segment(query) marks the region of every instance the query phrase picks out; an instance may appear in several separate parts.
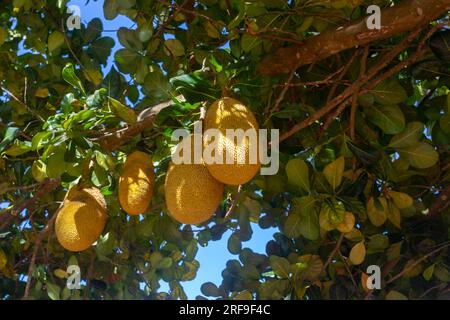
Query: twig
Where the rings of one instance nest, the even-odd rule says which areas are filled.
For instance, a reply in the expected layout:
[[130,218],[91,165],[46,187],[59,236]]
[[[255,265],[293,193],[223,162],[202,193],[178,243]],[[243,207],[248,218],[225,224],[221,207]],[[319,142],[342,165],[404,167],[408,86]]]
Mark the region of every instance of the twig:
[[231,216],[239,200],[242,189],[242,185],[239,185],[238,188],[237,192],[232,198],[230,206],[226,213],[224,217],[224,220],[228,220]]
[[[349,127],[350,125],[350,136],[352,140],[355,140],[356,136],[355,132],[355,122],[356,114],[358,107],[358,100],[359,92],[360,88],[358,88],[353,96],[351,110]],[[369,50],[369,46],[366,46],[364,49],[363,57],[361,61],[359,78],[360,78],[364,75],[366,71],[367,61]]]
[[5,188],[2,189],[0,185],[0,195],[8,192],[15,191],[24,191],[32,189],[37,187],[41,185],[43,183],[37,183],[33,184],[25,186],[16,186]]
[[[110,151],[114,151],[126,142],[142,132],[146,129],[151,128],[157,115],[164,109],[173,105],[174,104],[172,100],[170,100],[146,109],[141,112],[138,117],[138,121],[128,127],[114,131],[99,138],[92,138],[89,140],[99,142],[104,149]],[[179,100],[184,100],[184,96],[180,95],[175,98]]]
[[96,252],[93,250],[91,254],[90,261],[87,272],[87,285],[84,292],[83,297],[84,300],[86,300],[88,296],[89,291],[91,286],[92,281],[91,281],[93,274],[95,260],[96,256]]
[[385,284],[389,284],[395,281],[401,277],[406,273],[431,256],[444,249],[450,246],[450,243],[447,243],[432,251],[421,258],[412,263],[406,268],[404,268],[401,272],[387,280]]
[[44,118],[42,117],[37,113],[33,110],[25,103],[18,98],[10,91],[4,87],[2,86],[0,86],[0,88],[4,91],[13,99],[28,110],[28,112],[38,119],[42,122],[45,122]]
[[309,126],[333,110],[351,96],[352,96],[355,90],[366,83],[382,70],[400,53],[417,37],[421,30],[415,30],[392,50],[389,52],[374,66],[357,82],[350,86],[339,95],[327,103],[325,106],[309,117],[301,122],[295,125],[289,130],[280,136],[280,143],[299,131]]
[[61,31],[63,35],[68,48],[71,54],[76,61],[80,66],[84,73],[85,68],[84,66],[73,50],[71,46],[70,42],[66,34],[64,26],[64,22],[62,19],[61,24]]
[[312,64],[316,62],[327,58],[345,50],[358,46],[362,46],[382,40],[390,38],[409,31],[419,30],[446,13],[450,7],[448,1],[438,0],[417,0],[413,1],[403,1],[393,6],[385,8],[382,12],[383,20],[383,25],[381,30],[372,30],[368,28],[366,23],[367,17],[360,19],[340,28],[323,32],[316,36],[308,37],[302,45],[293,45],[286,47],[282,47],[271,53],[258,66],[258,71],[264,75],[269,76],[275,76],[283,73],[287,73],[304,65]]
[[171,14],[169,16],[166,21],[163,22],[158,28],[158,29],[152,38],[158,38],[165,29],[169,23],[170,24],[173,21],[178,12],[182,10],[185,5],[189,3],[189,0],[185,0],[179,7],[176,3],[170,4],[168,4],[162,1],[160,1],[162,4],[167,5],[170,7],[175,7],[175,11]]
[[427,296],[430,292],[436,289],[440,289],[442,290],[448,285],[445,283],[441,283],[437,285],[432,287],[427,290],[421,295],[418,298],[418,300],[422,299]]
[[323,273],[331,262],[333,258],[340,248],[341,245],[344,238],[344,233],[341,233],[341,234],[338,241],[337,242],[335,247],[333,250],[330,254],[325,264],[323,265],[321,273]]
[[275,103],[275,104],[272,109],[269,110],[269,113],[272,114],[278,111],[279,111],[280,106],[289,88],[294,76],[295,76],[295,71],[296,70],[292,71],[284,85],[284,87],[281,92]]
[[[338,76],[337,81],[339,81],[343,79],[343,78],[346,74],[356,58],[359,54],[359,52],[360,51],[356,50],[355,51],[340,73],[339,78]],[[334,96],[337,89],[339,83],[337,82],[335,82],[330,90],[328,95],[327,98],[327,102],[329,102]],[[338,54],[337,57],[340,57]],[[338,62],[340,60],[339,58]]]
[[60,185],[60,179],[49,179],[42,183],[40,188],[33,197],[23,202],[19,205],[15,206],[11,209],[4,210],[0,216],[0,230],[1,230],[9,226],[17,215],[26,209],[30,209],[45,195],[55,189]]
[[53,215],[44,228],[36,237],[34,245],[33,252],[30,263],[28,268],[27,279],[27,283],[26,285],[24,294],[23,299],[27,299],[28,298],[32,280],[32,275],[34,268],[36,260],[36,256],[39,248],[45,235],[53,228],[59,209]]

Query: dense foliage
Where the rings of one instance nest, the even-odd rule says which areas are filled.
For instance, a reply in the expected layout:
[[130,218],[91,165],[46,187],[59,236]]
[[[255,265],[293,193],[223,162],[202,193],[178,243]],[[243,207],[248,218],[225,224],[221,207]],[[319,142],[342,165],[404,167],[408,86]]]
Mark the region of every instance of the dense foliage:
[[[450,298],[450,262],[450,153],[450,33],[445,13],[412,30],[344,50],[286,73],[270,69],[273,53],[292,46],[310,45],[314,38],[365,17],[367,5],[378,4],[383,11],[407,1],[375,0],[292,0],[221,0],[181,1],[104,0],[104,17],[111,20],[124,14],[135,22],[134,29],[120,28],[116,33],[122,49],[112,52],[116,40],[104,34],[101,19],[94,19],[79,29],[67,30],[66,0],[3,0],[0,10],[0,201],[6,208],[0,210],[0,299],[32,298],[37,299],[186,299],[182,282],[194,279],[201,264],[195,259],[199,247],[220,239],[229,229],[228,250],[237,257],[227,262],[222,283],[205,283],[201,289],[205,296],[226,299],[279,299]],[[280,171],[274,176],[258,176],[241,187],[227,187],[223,200],[213,219],[200,226],[180,225],[167,215],[164,200],[164,180],[172,149],[171,132],[178,128],[191,128],[204,108],[220,97],[231,96],[250,106],[262,128],[281,130]],[[79,183],[98,187],[107,199],[109,217],[106,228],[96,245],[76,255],[63,249],[55,239],[52,220],[68,188]],[[128,216],[119,206],[117,188],[126,155],[138,149],[152,155],[156,178],[151,206],[144,216]],[[272,239],[267,239],[266,254],[257,254],[244,245],[252,236],[252,228],[276,228]],[[67,265],[79,264],[83,281],[81,291],[66,288]],[[370,264],[382,267],[382,290],[368,290],[365,281]],[[169,101],[166,107],[152,114],[145,109]],[[161,280],[169,283],[170,291],[165,293],[159,290]],[[101,69],[113,58],[115,63],[105,75]],[[120,138],[116,132],[133,132]]]

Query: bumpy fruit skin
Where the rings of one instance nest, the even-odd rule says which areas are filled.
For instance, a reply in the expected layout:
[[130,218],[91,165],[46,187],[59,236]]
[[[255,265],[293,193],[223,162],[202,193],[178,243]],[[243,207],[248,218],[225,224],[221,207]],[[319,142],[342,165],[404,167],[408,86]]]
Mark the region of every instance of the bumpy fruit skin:
[[138,215],[144,213],[147,209],[150,203],[153,194],[154,178],[154,170],[152,161],[149,155],[138,151],[130,155],[124,165],[124,169],[119,181],[119,201],[124,211],[131,215]]
[[106,212],[107,207],[105,199],[101,192],[97,188],[93,187],[74,186],[67,193],[64,201],[78,201],[87,203],[89,202],[94,205],[98,205],[100,208]]
[[89,201],[86,202],[67,200],[61,209],[58,213],[55,224],[55,233],[60,244],[66,249],[70,251],[77,252],[88,249],[99,237],[103,231],[107,218],[107,212],[93,202]]
[[[249,150],[250,143],[247,136],[243,143],[239,145],[233,141],[226,138],[226,129],[241,129],[245,131],[249,129],[254,129],[258,135],[259,126],[255,117],[250,109],[237,100],[231,98],[225,97],[214,102],[208,109],[205,117],[204,126],[204,130],[213,129],[217,129],[222,133],[217,143],[223,154],[223,164],[207,164],[208,169],[214,178],[227,185],[240,185],[248,182],[255,176],[260,168],[259,155],[256,163],[250,163]],[[233,153],[234,164],[226,164],[226,151]],[[205,147],[212,141],[205,135]]]
[[167,172],[165,183],[165,189],[166,205],[171,217],[183,224],[200,224],[210,219],[216,210],[222,198],[224,186],[212,176],[204,165],[196,164],[181,164],[177,165],[171,164]]

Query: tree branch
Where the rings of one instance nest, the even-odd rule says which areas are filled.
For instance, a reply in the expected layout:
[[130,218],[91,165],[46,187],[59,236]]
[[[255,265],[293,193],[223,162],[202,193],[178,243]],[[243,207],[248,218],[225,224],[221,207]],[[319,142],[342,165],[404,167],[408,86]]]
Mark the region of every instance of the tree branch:
[[46,225],[36,237],[33,249],[33,252],[29,266],[27,276],[27,283],[26,285],[24,294],[23,299],[27,299],[29,297],[29,293],[31,286],[32,278],[32,274],[34,269],[36,258],[37,253],[40,246],[44,237],[53,227],[59,210],[62,206],[62,204],[61,203],[60,207],[53,215]]
[[45,122],[45,119],[32,109],[24,102],[22,101],[10,91],[4,87],[2,86],[0,86],[1,91],[2,90],[11,97],[11,98],[24,107],[35,117],[42,122]]
[[259,64],[258,70],[261,74],[269,76],[275,76],[284,73],[288,73],[297,68],[303,65],[311,64],[324,59],[344,50],[358,46],[362,46],[397,35],[402,33],[419,29],[440,16],[450,9],[450,0],[406,0],[401,3],[383,10],[381,14],[383,24],[381,30],[372,30],[367,28],[367,17],[355,23],[350,24],[345,27],[334,30],[327,31],[315,36],[308,38],[303,45],[294,45],[287,47],[283,47],[272,53]]
[[[90,139],[99,142],[103,149],[110,152],[115,150],[128,141],[142,132],[146,129],[152,127],[155,119],[158,114],[164,109],[168,107],[173,105],[173,101],[172,100],[165,102],[161,103],[155,106],[144,110],[140,113],[138,117],[138,121],[132,125],[126,128],[115,131],[97,139]],[[181,95],[176,97],[176,99],[184,101],[184,97]]]
[[322,108],[303,121],[295,125],[289,130],[280,136],[280,142],[285,140],[302,129],[306,128],[336,108],[341,105],[341,108],[346,108],[340,104],[346,103],[346,100],[353,95],[356,90],[364,85],[381,71],[399,54],[417,37],[421,30],[422,29],[417,29],[390,51],[380,58],[379,62],[372,67],[366,74],[359,78],[359,80],[347,88],[340,94],[331,100]]
[[4,210],[0,215],[0,230],[1,230],[9,226],[19,213],[26,209],[29,210],[45,195],[55,189],[60,185],[60,179],[48,179],[40,185],[41,187],[34,195],[33,197],[10,209]]

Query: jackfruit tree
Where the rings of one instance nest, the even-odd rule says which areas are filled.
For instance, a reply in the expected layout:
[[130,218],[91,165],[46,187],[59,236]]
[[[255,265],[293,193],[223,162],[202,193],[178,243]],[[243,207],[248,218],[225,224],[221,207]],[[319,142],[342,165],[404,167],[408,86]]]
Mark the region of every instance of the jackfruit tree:
[[[450,42],[449,18],[450,0],[246,0],[105,0],[98,19],[78,21],[67,0],[4,0],[0,9],[0,299],[187,299],[182,283],[193,280],[202,264],[196,259],[197,251],[215,241],[227,241],[233,260],[223,262],[222,282],[212,281],[202,285],[202,299],[450,299]],[[175,164],[170,157],[178,141],[171,140],[173,131],[184,128],[193,133],[195,124],[201,122],[206,128],[218,128],[220,149],[248,158],[249,142],[240,149],[223,137],[225,129],[279,129],[279,168],[275,175],[261,175],[264,164]],[[246,244],[258,228],[273,230],[273,236],[266,239],[266,252],[255,252]],[[103,30],[104,20],[131,19],[133,24],[114,30]],[[81,287],[72,288],[66,284],[78,267]],[[162,282],[168,283],[168,291],[161,288]]]

